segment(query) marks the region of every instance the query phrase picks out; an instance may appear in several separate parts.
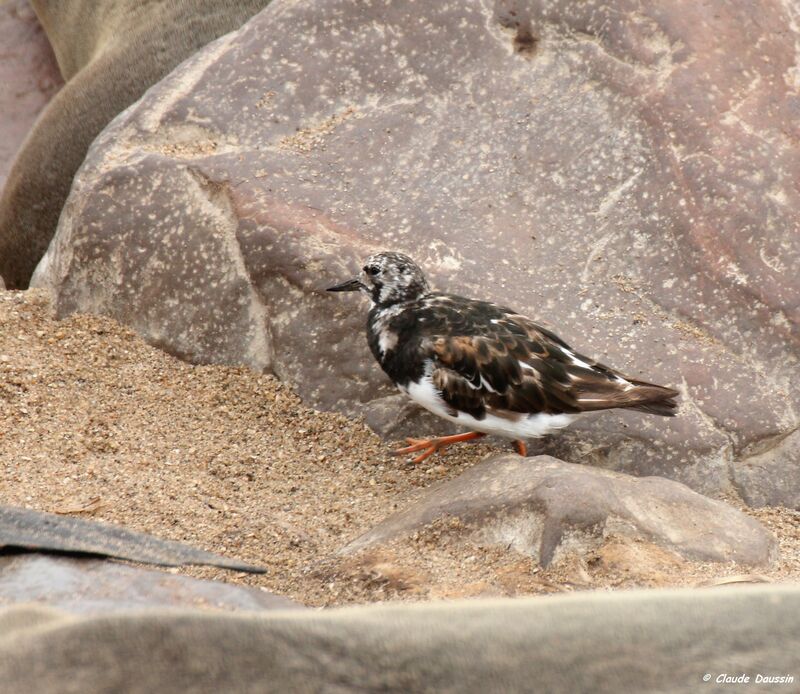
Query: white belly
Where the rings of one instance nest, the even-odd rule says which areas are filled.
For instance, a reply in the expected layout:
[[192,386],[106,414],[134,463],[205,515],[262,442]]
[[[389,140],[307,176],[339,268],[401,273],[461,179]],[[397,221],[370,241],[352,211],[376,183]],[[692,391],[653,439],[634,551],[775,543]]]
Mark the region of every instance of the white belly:
[[455,415],[450,414],[449,409],[434,386],[430,376],[426,374],[419,383],[410,382],[408,387],[398,387],[417,403],[434,414],[475,431],[516,439],[538,438],[552,431],[568,425],[574,420],[575,415],[538,413],[527,415],[519,413],[503,412],[494,414],[487,410],[486,416],[480,420],[467,413],[459,412]]

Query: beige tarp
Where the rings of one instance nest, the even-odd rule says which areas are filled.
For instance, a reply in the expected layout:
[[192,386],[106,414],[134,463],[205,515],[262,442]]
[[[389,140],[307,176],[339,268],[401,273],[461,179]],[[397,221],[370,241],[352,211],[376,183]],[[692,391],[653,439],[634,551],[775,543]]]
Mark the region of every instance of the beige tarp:
[[[144,612],[80,618],[36,607],[17,607],[0,612],[0,684],[3,693],[30,692],[302,692],[307,691],[472,692],[513,691],[598,692],[680,691],[691,692],[732,691],[732,685],[716,681],[722,675],[750,677],[750,685],[736,687],[736,691],[798,691],[800,687],[800,585],[599,593],[541,598],[347,608],[334,610],[231,614],[196,611]],[[794,683],[756,684],[758,676],[794,676]]]

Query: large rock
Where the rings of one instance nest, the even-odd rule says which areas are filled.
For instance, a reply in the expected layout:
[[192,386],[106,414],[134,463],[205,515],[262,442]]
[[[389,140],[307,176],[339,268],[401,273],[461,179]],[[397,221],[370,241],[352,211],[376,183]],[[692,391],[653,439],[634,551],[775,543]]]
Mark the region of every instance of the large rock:
[[388,518],[341,550],[341,554],[350,554],[404,537],[437,521],[458,520],[456,524],[440,523],[448,533],[479,544],[497,545],[533,556],[546,567],[563,552],[590,554],[608,539],[652,542],[687,559],[709,561],[732,561],[753,565],[770,563],[776,556],[777,542],[760,524],[727,504],[709,499],[674,481],[652,477],[640,479],[609,471],[564,462],[545,456],[530,458],[508,455],[484,460],[462,474],[427,491],[422,498]]
[[141,608],[187,607],[226,610],[297,609],[300,605],[280,596],[274,595],[259,589],[233,585],[219,581],[201,580],[102,560],[76,559],[33,554],[0,557],[0,606],[31,603],[55,607],[75,613],[109,613]]
[[52,50],[32,9],[26,0],[7,0],[0,3],[0,44],[2,51],[0,62],[0,161],[0,192],[3,187],[14,156],[37,116],[63,83]]
[[[145,90],[210,41],[242,25],[245,20],[264,7],[269,0],[162,0],[155,2],[120,0],[100,5],[94,0],[31,0],[51,44],[66,84],[41,114],[17,155],[0,195],[0,271],[8,288],[26,288],[32,273],[51,240],[75,174],[84,159],[89,145],[110,120],[144,94]],[[21,83],[18,76],[9,81],[13,88]],[[17,43],[19,35],[9,42]]]
[[[425,692],[470,694],[488,692],[590,692],[601,694],[628,692],[788,692],[797,690],[797,654],[800,649],[800,589],[796,586],[658,591],[597,592],[533,599],[452,601],[435,604],[371,606],[331,610],[236,615],[191,611],[152,611],[105,616],[76,617],[49,610],[22,608],[0,611],[0,679],[6,692],[178,692],[242,694],[261,691],[320,692]],[[725,680],[725,675],[748,680]]]
[[760,507],[765,505],[782,506],[800,509],[800,431],[796,430],[788,435],[777,437],[756,443],[752,450],[734,465],[734,478],[745,501],[752,506]]
[[278,0],[242,28],[210,45],[153,88],[99,136],[79,174],[37,281],[54,287],[59,316],[78,310],[106,313],[136,328],[148,340],[190,361],[245,363],[291,381],[314,406],[367,414],[373,427],[396,436],[410,426],[365,345],[363,299],[324,295],[321,289],[356,272],[364,255],[377,248],[399,249],[419,260],[439,288],[494,299],[555,325],[573,346],[631,374],[683,389],[683,409],[673,421],[626,412],[596,415],[557,437],[548,451],[570,460],[680,480],[703,492],[747,492],[745,477],[734,480],[734,466],[757,443],[797,429],[800,281],[798,273],[800,196],[794,184],[800,174],[796,48],[800,32],[790,5],[735,2],[711,5],[682,0],[643,5],[632,0],[538,3],[524,0],[417,3],[389,0],[366,3]]

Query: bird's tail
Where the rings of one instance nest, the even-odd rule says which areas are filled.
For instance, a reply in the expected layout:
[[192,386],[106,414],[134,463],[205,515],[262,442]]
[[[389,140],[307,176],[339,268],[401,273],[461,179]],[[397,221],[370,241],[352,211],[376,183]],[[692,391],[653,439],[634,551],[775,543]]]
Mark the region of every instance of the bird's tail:
[[673,389],[649,383],[628,379],[634,387],[625,393],[631,397],[630,404],[621,406],[625,408],[656,415],[674,417],[678,406],[676,399],[680,392]]
[[673,389],[649,383],[621,377],[612,379],[604,376],[602,379],[596,377],[578,384],[576,388],[577,393],[576,404],[580,411],[592,411],[608,409],[628,409],[663,416],[675,416],[678,405],[676,399],[680,392]]

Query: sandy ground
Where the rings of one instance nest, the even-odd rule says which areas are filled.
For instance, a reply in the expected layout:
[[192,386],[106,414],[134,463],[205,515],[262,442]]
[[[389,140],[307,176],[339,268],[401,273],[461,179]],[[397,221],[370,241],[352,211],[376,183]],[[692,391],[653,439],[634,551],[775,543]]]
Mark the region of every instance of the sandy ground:
[[46,295],[40,291],[0,292],[0,503],[109,521],[265,566],[268,573],[258,576],[205,568],[180,569],[190,575],[256,585],[313,606],[384,600],[520,594],[672,585],[724,585],[733,581],[800,581],[800,513],[772,507],[749,512],[776,533],[782,550],[774,567],[756,570],[734,565],[686,563],[654,547],[607,546],[586,562],[565,562],[544,572],[526,557],[510,552],[451,543],[434,527],[412,539],[345,562],[332,558],[336,550],[421,493],[430,483],[454,476],[498,447],[488,444],[462,445],[418,465],[388,455],[389,448],[361,422],[305,408],[291,389],[273,379],[242,368],[188,365],[146,345],[130,331],[105,318],[81,315],[54,322]]

